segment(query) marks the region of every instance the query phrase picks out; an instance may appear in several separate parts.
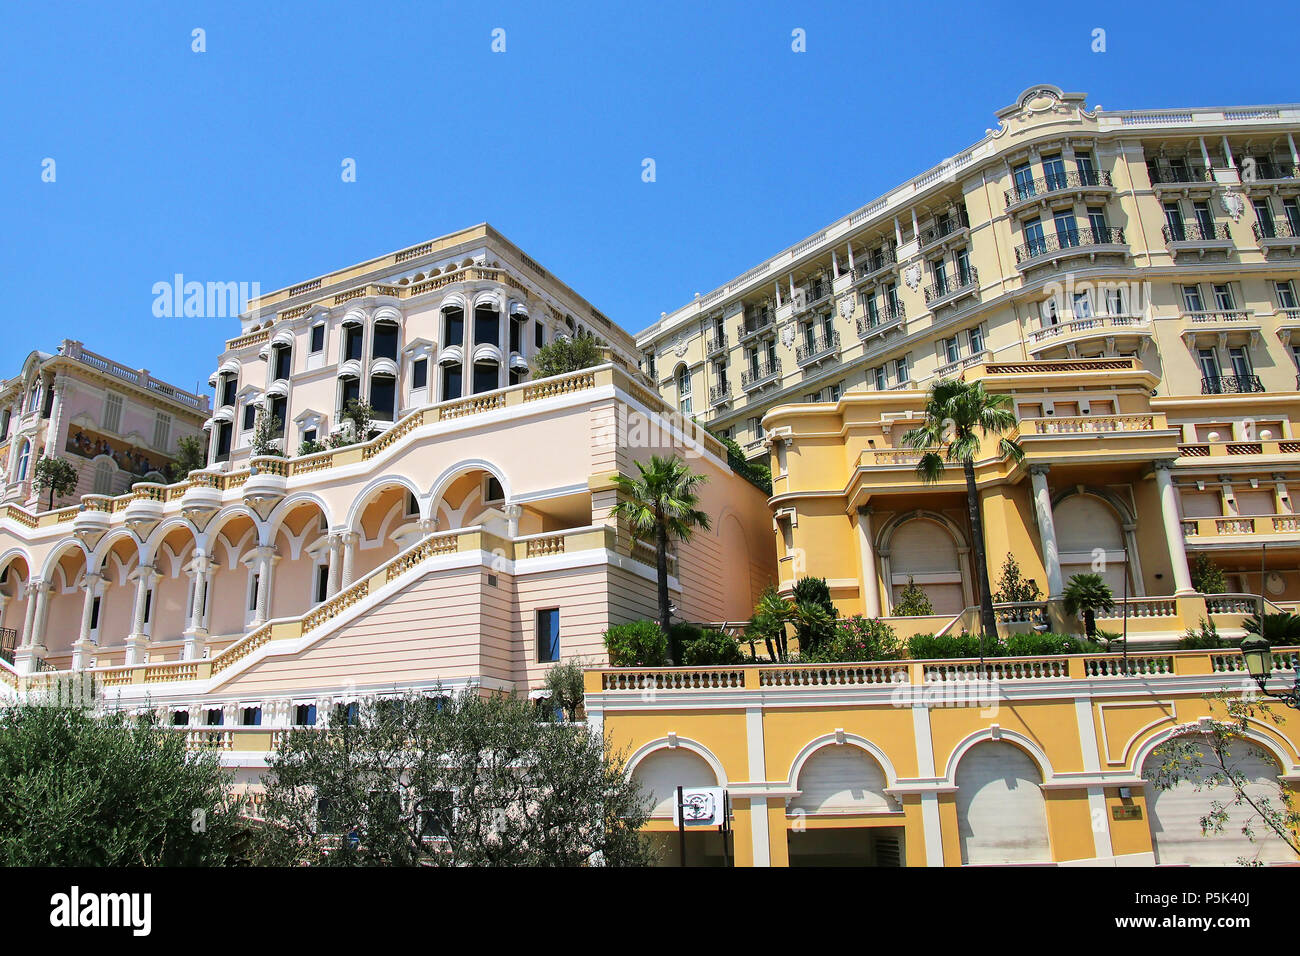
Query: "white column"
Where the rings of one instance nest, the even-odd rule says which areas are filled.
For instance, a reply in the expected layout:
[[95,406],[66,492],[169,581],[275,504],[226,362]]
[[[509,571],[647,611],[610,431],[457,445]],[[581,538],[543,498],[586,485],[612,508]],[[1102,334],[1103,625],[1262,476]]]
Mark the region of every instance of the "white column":
[[0,629],[3,629],[6,610],[9,599],[9,595],[0,592]]
[[[219,429],[219,423],[214,421],[208,429],[208,447],[207,462],[211,465],[216,464],[217,446],[217,440]],[[219,382],[218,389],[221,387]]]
[[1158,487],[1166,539],[1174,578],[1176,595],[1188,595],[1194,593],[1187,562],[1177,491],[1170,474],[1173,464],[1172,460],[1155,461],[1155,475]]
[[256,589],[254,617],[252,623],[254,627],[259,626],[268,620],[273,568],[278,558],[275,548],[271,546],[262,546],[253,550],[251,554],[256,575]]
[[341,556],[342,542],[339,534],[335,533],[328,536],[328,574],[326,599],[331,598],[339,591],[341,575]]
[[36,597],[31,646],[44,649],[45,643],[45,632],[48,621],[49,605],[49,596],[52,589],[52,582],[38,581],[36,585]]
[[207,636],[207,630],[204,623],[205,609],[205,595],[211,560],[203,551],[196,551],[187,572],[193,587],[184,635],[185,639],[183,655],[185,660],[196,660],[202,658]]
[[100,574],[89,571],[83,578],[81,586],[85,592],[78,640],[73,647],[74,652],[72,666],[75,671],[85,667],[86,654],[94,645],[91,635],[95,601],[102,578]]
[[878,617],[881,613],[877,563],[872,539],[871,520],[872,508],[868,506],[858,508],[858,524],[864,610],[864,616],[871,618]]
[[342,579],[340,587],[344,590],[352,584],[356,547],[359,536],[357,532],[348,531],[341,535],[343,544]]
[[[514,503],[504,505],[503,512],[507,519],[507,533],[510,538],[518,537],[519,533],[519,523],[522,512],[522,507]],[[431,525],[428,532],[434,530],[433,526]]]
[[1051,498],[1046,479],[1046,475],[1049,469],[1047,465],[1032,465],[1030,470],[1040,541],[1047,578],[1049,599],[1059,598],[1063,591],[1062,574],[1053,517]]
[[149,565],[142,565],[130,574],[130,579],[135,581],[136,585],[133,608],[132,629],[126,641],[126,665],[135,665],[144,663],[144,653],[148,644],[148,637],[145,632],[145,616],[149,590],[158,576],[154,568]]
[[37,593],[40,581],[36,580],[29,580],[25,587],[26,604],[22,632],[19,638],[19,646],[25,647],[31,645],[34,634],[37,602]]

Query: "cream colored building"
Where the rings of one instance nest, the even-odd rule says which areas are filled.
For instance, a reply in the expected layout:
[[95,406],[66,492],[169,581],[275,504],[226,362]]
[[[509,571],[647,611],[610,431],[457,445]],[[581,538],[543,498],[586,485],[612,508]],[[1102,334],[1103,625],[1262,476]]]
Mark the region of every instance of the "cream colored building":
[[[752,458],[765,454],[763,416],[791,402],[833,402],[850,389],[915,390],[979,364],[1083,358],[1133,358],[1157,375],[1159,397],[1198,397],[1204,392],[1237,396],[1295,391],[1300,327],[1300,180],[1297,175],[1300,108],[1295,105],[1141,111],[1090,109],[1083,95],[1040,85],[996,113],[997,123],[980,141],[654,323],[636,338],[665,398],[715,432],[734,437]],[[1084,396],[1043,413],[1063,417],[1107,411],[1104,399],[1090,406]],[[1189,430],[1188,442],[1206,438]]]

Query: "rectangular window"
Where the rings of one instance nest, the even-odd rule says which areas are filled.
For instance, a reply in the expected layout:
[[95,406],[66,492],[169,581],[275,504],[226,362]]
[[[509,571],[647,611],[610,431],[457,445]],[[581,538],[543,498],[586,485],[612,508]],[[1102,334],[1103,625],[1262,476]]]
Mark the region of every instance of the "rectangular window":
[[476,345],[485,343],[500,347],[500,325],[498,313],[489,308],[476,308],[474,315],[474,341]]
[[464,322],[463,311],[457,307],[444,311],[444,341],[440,344],[445,348],[451,346],[463,345],[464,335]]
[[301,438],[304,443],[312,443],[316,441],[318,433],[316,429],[307,429],[302,432]]
[[1087,318],[1091,317],[1093,313],[1089,291],[1075,292],[1072,306],[1073,310],[1073,314],[1075,318]]
[[842,387],[841,383],[835,383],[827,387],[828,394],[827,399],[830,402],[838,402],[842,393]]
[[1229,284],[1216,284],[1213,286],[1216,309],[1220,311],[1231,311],[1235,309],[1235,301]]
[[101,604],[101,597],[97,596],[93,599],[92,606],[90,628],[92,632],[97,630],[99,626],[99,620]]
[[943,345],[945,352],[947,362],[954,363],[958,361],[960,357],[958,339],[954,336],[943,341]]
[[248,610],[255,611],[257,603],[257,596],[259,581],[259,573],[253,573],[249,590]]
[[1204,307],[1199,288],[1197,285],[1185,285],[1182,287],[1184,304],[1184,310],[1187,312],[1200,312],[1204,311]]
[[298,704],[295,708],[294,724],[298,726],[314,726],[316,722],[317,709],[315,704]]
[[1185,241],[1186,235],[1180,204],[1176,202],[1168,202],[1163,205],[1166,222],[1169,232],[1170,241]]
[[104,414],[104,428],[110,432],[118,432],[120,428],[123,403],[122,395],[111,392],[107,392]]
[[1239,379],[1247,379],[1254,375],[1247,350],[1243,347],[1229,347],[1229,353],[1234,375]]
[[1276,231],[1275,224],[1269,203],[1266,197],[1253,200],[1252,204],[1263,238],[1276,238]]
[[315,584],[315,595],[314,599],[315,603],[320,603],[327,599],[328,592],[329,570],[328,564],[319,564],[317,570]]
[[1220,367],[1216,352],[1212,349],[1198,349],[1198,360],[1203,378],[1211,380],[1216,383],[1220,377]]
[[189,719],[188,711],[184,710],[177,710],[172,713],[172,726],[183,727],[188,725]]
[[1283,309],[1293,309],[1297,308],[1297,300],[1295,294],[1293,282],[1289,280],[1275,282],[1275,290],[1279,307]]
[[1060,155],[1043,158],[1044,177],[1046,182],[1046,186],[1049,191],[1064,188],[1066,184],[1064,161]]
[[211,708],[206,711],[205,720],[207,726],[222,726],[224,722],[224,714],[222,708]]
[[319,324],[312,327],[310,331],[310,342],[309,349],[311,354],[317,354],[323,351],[325,338],[325,324]]
[[1034,177],[1032,167],[1028,164],[1024,164],[1015,168],[1013,175],[1017,199],[1022,200],[1035,195]]
[[243,414],[242,427],[245,432],[251,430],[255,427],[258,408],[258,406],[251,403],[244,405]]
[[1045,238],[1042,223],[1038,217],[1025,222],[1022,230],[1026,240],[1027,253],[1030,258],[1044,254],[1046,250]]
[[1054,223],[1058,242],[1063,249],[1079,245],[1079,237],[1077,223],[1072,211],[1065,211],[1054,214]]
[[1080,182],[1086,185],[1097,185],[1097,179],[1092,156],[1087,153],[1078,153],[1075,157],[1077,168],[1080,178]]
[[361,360],[363,349],[363,328],[359,325],[346,325],[344,329],[344,348],[342,357],[344,361],[355,360]]
[[748,421],[750,433],[757,439],[762,439],[764,436],[764,431],[761,422],[761,418],[757,417],[751,417]]
[[172,419],[169,414],[162,412],[157,412],[155,418],[154,439],[153,443],[155,448],[164,452],[169,451]]
[[333,722],[337,725],[356,725],[359,721],[359,703],[355,702],[343,703],[337,704],[334,709],[333,718]]
[[984,345],[982,329],[979,325],[969,330],[969,335],[970,349],[972,354],[978,354],[984,350]]
[[560,614],[559,609],[547,609],[537,611],[537,662],[551,662],[558,661],[560,656]]
[[910,374],[907,357],[906,356],[895,359],[894,366],[896,384],[901,385],[906,384],[910,379]]
[[1093,231],[1094,242],[1103,243],[1109,241],[1109,230],[1104,207],[1088,207],[1089,228]]
[[878,367],[873,370],[876,390],[888,390],[887,370],[883,367]]
[[1292,237],[1300,237],[1300,202],[1295,197],[1284,200],[1283,205],[1284,211],[1290,231]]
[[[540,321],[535,326],[535,347],[539,349],[545,346],[545,332],[544,327]],[[654,377],[652,360],[650,368],[650,377]]]
[[144,608],[143,621],[147,624],[151,622],[151,618],[153,594],[153,589],[151,588],[146,590]]
[[965,286],[970,284],[972,280],[972,276],[969,259],[969,253],[967,249],[963,248],[954,251],[954,262],[956,269],[956,273],[960,286]]
[[1193,204],[1195,217],[1202,239],[1211,239],[1215,236],[1213,216],[1207,201],[1195,201]]
[[442,366],[442,401],[446,401],[461,397],[462,385],[462,366],[457,363],[450,363]]
[[259,706],[255,707],[246,707],[242,709],[241,722],[241,726],[260,726],[262,721],[262,708]]
[[428,366],[428,359],[421,358],[416,360],[413,364],[412,369],[412,389],[422,389],[427,386]]

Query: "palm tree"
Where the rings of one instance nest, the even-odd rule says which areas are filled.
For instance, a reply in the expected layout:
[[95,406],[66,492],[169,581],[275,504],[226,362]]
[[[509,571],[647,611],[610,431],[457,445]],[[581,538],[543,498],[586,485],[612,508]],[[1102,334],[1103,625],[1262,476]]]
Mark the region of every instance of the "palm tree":
[[1096,636],[1095,611],[1109,611],[1115,607],[1112,591],[1099,574],[1091,573],[1080,573],[1072,576],[1063,591],[1064,607],[1067,614],[1076,615],[1082,611],[1084,616],[1085,632],[1090,639]]
[[985,437],[998,436],[998,452],[1015,462],[1022,461],[1024,453],[1018,442],[1002,436],[1017,425],[1011,395],[986,393],[981,382],[967,383],[956,379],[938,381],[932,387],[926,402],[924,423],[906,432],[901,439],[903,446],[923,451],[915,470],[924,483],[935,483],[942,479],[945,463],[961,463],[964,472],[969,521],[972,534],[980,602],[981,631],[984,636],[996,639],[997,632],[987,567],[987,558],[973,464]]
[[[651,455],[649,466],[637,461],[638,477],[618,476],[614,478],[622,497],[610,511],[610,516],[625,519],[635,540],[651,541],[655,544],[659,618],[660,628],[671,637],[671,607],[669,598],[667,559],[670,539],[688,541],[696,528],[709,529],[711,520],[707,514],[697,509],[698,496],[694,490],[708,478],[692,472],[680,458]],[[675,646],[669,650],[675,664],[680,659]]]

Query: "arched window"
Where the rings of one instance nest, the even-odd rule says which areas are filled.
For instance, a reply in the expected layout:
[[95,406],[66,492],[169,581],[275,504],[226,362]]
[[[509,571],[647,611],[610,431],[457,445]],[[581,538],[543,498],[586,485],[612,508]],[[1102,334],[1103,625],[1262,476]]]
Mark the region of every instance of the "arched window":
[[1050,862],[1051,856],[1041,773],[1031,758],[1020,748],[1002,741],[984,741],[973,746],[962,757],[956,771],[956,804],[962,860],[966,864],[993,864],[1027,862]]
[[23,481],[27,479],[30,462],[31,446],[30,441],[24,440],[20,448],[17,464],[16,477],[17,481]]

